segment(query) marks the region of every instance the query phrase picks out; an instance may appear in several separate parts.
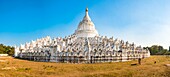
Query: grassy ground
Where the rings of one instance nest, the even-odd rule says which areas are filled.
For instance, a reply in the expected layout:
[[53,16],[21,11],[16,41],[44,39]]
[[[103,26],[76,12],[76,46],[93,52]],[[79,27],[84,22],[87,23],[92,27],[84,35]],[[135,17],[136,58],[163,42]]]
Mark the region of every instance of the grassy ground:
[[[0,57],[0,77],[170,77],[170,67],[165,66],[165,64],[170,64],[170,57],[162,56],[151,56],[150,58],[142,59],[142,65],[132,65],[134,66],[130,65],[133,64],[137,63],[137,60],[126,62],[107,63],[89,64],[77,64],[63,63],[59,63],[41,62],[36,62],[24,60],[15,59],[11,57]],[[153,62],[157,61],[156,62],[156,63]]]

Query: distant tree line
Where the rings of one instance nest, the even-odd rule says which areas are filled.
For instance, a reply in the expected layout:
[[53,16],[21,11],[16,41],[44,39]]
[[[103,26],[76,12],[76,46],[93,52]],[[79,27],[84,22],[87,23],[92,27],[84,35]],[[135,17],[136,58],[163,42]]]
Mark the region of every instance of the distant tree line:
[[0,44],[0,54],[7,54],[11,56],[15,55],[14,54],[14,47],[8,46],[6,46],[2,44]]
[[152,56],[153,55],[170,55],[170,51],[168,51],[168,50],[163,48],[163,46],[155,45],[150,46],[152,47],[144,47],[144,49],[148,48]]

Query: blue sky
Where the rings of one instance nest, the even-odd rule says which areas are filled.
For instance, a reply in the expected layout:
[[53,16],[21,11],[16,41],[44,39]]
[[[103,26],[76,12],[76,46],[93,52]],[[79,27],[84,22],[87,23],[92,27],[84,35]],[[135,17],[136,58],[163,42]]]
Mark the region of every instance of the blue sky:
[[112,36],[115,38],[122,39],[130,42],[134,42],[138,45],[146,46],[150,46],[154,44],[163,46],[167,49],[170,44],[170,16],[170,0],[0,0],[0,43],[13,46],[16,45],[23,44],[26,42],[47,36],[48,35],[52,37],[62,37],[67,36],[73,34],[84,15],[85,9],[87,6],[89,9],[89,14],[97,29],[100,35],[111,37]]

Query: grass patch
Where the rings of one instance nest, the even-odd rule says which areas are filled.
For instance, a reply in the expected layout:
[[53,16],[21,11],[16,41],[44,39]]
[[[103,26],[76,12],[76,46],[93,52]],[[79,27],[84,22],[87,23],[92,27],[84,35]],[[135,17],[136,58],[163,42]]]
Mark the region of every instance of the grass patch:
[[17,71],[30,71],[32,69],[30,68],[18,68]]
[[[3,58],[6,62],[0,62],[0,77],[2,76],[3,77],[170,77],[170,67],[165,66],[165,64],[170,64],[170,57],[164,56],[151,56],[150,58],[142,59],[141,65],[138,65],[138,61],[137,60],[126,62],[115,62],[111,63],[111,62],[106,63],[88,64],[78,64],[64,63],[60,63],[42,62],[37,62],[24,60],[16,59],[11,57]],[[3,71],[2,68],[6,68],[7,67],[11,67],[16,68],[16,70],[12,70],[12,69]],[[133,65],[130,64],[137,64],[137,65],[131,66]],[[1,57],[0,59],[1,61]],[[156,60],[156,64],[155,62]]]

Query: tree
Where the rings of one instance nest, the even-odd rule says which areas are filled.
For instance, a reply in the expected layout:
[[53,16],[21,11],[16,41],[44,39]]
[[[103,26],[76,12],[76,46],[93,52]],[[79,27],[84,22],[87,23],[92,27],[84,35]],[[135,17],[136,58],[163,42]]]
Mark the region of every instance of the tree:
[[153,55],[162,55],[169,54],[167,49],[164,49],[163,46],[157,45],[153,45],[150,47],[145,47],[143,48],[148,48],[152,56]]
[[0,54],[7,54],[11,56],[15,55],[14,54],[14,49],[15,51],[14,47],[8,46],[6,46],[2,44],[0,44]]

